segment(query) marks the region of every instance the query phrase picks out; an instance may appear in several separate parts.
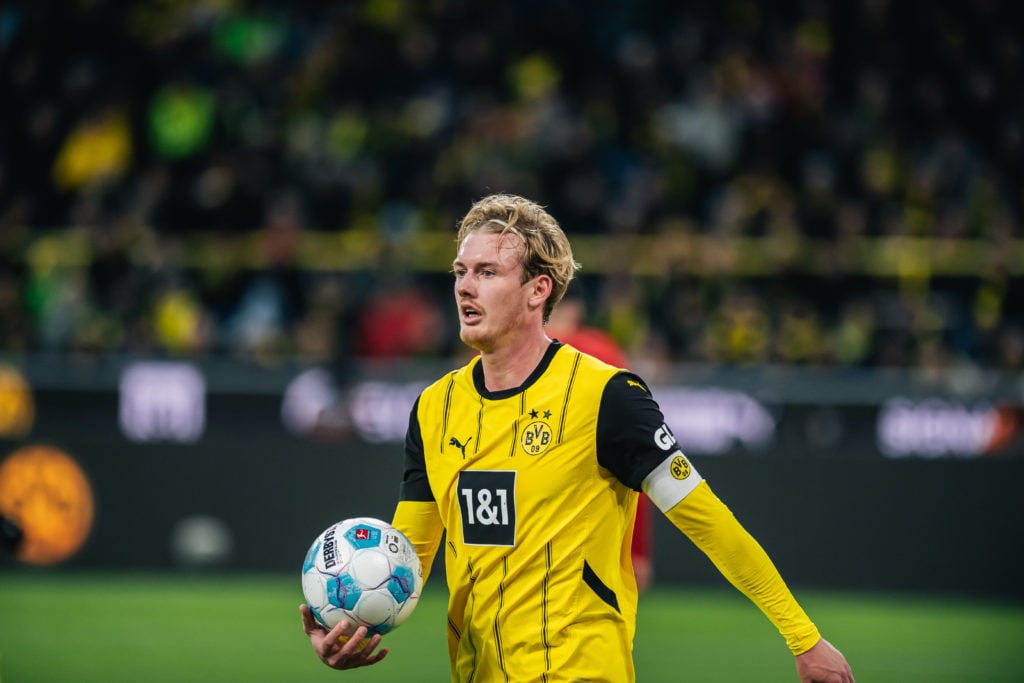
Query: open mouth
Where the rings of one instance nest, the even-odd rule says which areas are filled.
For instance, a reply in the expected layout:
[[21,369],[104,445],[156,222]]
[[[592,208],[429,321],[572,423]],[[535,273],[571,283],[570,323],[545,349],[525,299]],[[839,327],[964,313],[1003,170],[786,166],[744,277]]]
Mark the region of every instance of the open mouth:
[[479,310],[471,306],[465,305],[461,307],[461,314],[464,322],[474,322],[480,319],[482,315]]

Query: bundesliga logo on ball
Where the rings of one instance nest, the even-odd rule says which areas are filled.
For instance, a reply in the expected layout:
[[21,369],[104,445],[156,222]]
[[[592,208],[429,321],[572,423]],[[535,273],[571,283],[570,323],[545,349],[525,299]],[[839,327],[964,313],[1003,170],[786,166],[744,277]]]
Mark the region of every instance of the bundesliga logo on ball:
[[362,517],[344,520],[330,526],[315,539],[308,551],[302,569],[302,587],[305,598],[316,619],[327,628],[332,628],[343,618],[367,627],[370,633],[384,634],[398,627],[412,612],[418,601],[423,582],[419,559],[411,544],[403,534],[387,523],[374,518]]

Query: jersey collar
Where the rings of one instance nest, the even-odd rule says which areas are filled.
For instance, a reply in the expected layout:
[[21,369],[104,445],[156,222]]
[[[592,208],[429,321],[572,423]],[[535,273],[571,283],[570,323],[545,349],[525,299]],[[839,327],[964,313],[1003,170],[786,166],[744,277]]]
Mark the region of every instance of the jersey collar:
[[500,400],[520,393],[528,388],[540,378],[549,366],[555,354],[564,344],[554,339],[549,345],[544,355],[536,367],[522,384],[517,387],[495,391],[486,390],[482,364],[478,357],[476,363],[472,369],[473,380],[476,391],[484,398],[492,400]]

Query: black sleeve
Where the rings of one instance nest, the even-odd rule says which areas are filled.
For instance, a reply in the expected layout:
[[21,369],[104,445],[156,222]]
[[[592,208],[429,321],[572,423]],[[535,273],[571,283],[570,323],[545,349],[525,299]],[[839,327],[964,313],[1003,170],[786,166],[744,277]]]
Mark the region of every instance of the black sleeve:
[[419,397],[412,407],[405,442],[405,452],[403,478],[401,483],[399,501],[433,501],[434,497],[430,488],[426,472],[424,451],[419,423],[417,417]]
[[666,424],[661,410],[651,394],[646,382],[633,373],[620,372],[607,383],[602,395],[597,424],[597,456],[599,464],[609,470],[624,484],[640,492],[643,479],[669,455],[678,449],[678,444]]

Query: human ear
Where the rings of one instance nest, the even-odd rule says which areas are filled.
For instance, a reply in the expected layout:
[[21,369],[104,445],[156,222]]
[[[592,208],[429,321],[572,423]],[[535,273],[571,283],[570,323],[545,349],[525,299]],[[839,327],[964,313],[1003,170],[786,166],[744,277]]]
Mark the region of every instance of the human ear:
[[530,293],[530,302],[531,306],[539,307],[543,306],[552,293],[553,285],[551,278],[547,275],[538,275],[528,284],[531,288]]

